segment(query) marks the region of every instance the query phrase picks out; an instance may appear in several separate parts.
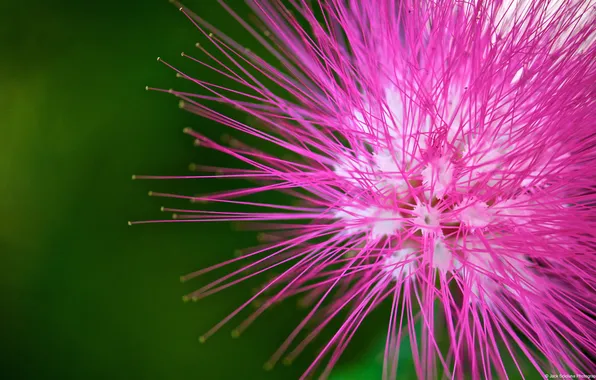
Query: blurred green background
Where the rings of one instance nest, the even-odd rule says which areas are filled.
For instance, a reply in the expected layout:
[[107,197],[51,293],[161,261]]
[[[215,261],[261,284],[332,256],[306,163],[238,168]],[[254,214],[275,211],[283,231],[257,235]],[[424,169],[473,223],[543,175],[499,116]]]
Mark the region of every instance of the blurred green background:
[[[236,233],[229,225],[169,224],[127,226],[127,221],[161,218],[159,206],[178,206],[177,202],[147,197],[148,190],[190,194],[206,192],[218,184],[187,181],[131,181],[131,174],[186,175],[188,164],[210,154],[193,147],[192,140],[181,132],[187,126],[219,135],[221,127],[178,109],[175,97],[143,90],[146,85],[169,89],[178,83],[172,71],[155,61],[157,55],[177,65],[182,59],[178,53],[191,50],[200,35],[188,20],[165,0],[141,2],[102,1],[95,2],[31,0],[25,3],[3,2],[1,9],[0,113],[3,145],[0,151],[1,246],[0,289],[2,300],[2,378],[15,379],[285,379],[298,378],[323,342],[319,341],[293,365],[264,372],[262,366],[304,314],[291,301],[262,316],[240,339],[231,339],[229,332],[242,320],[241,316],[203,345],[196,339],[250,296],[250,286],[239,286],[197,303],[183,303],[180,296],[206,283],[201,279],[181,284],[178,276],[232,257],[234,249],[256,244],[254,233]],[[364,327],[336,374],[336,378],[349,379],[378,377],[382,329]],[[189,0],[186,5],[230,34],[243,34],[240,28],[215,1]],[[210,75],[196,66],[193,76]],[[246,14],[246,7],[239,6],[239,14]]]

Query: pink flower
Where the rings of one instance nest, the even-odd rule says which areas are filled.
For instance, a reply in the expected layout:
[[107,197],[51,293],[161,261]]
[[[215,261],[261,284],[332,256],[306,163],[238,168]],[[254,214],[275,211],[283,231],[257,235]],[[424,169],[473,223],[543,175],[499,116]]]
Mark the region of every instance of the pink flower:
[[[224,146],[191,129],[186,131],[203,148],[225,153],[239,160],[239,168],[199,167],[221,178],[248,178],[257,185],[186,199],[260,207],[260,211],[175,210],[176,222],[257,221],[267,230],[266,243],[234,259],[189,275],[186,279],[239,262],[245,265],[189,295],[196,300],[275,268],[284,270],[251,298],[202,337],[204,341],[266,291],[269,298],[233,332],[239,334],[273,303],[301,294],[311,311],[267,363],[271,367],[284,356],[291,362],[334,318],[344,322],[306,371],[307,376],[321,363],[320,375],[326,378],[363,319],[384,300],[392,304],[388,322],[383,378],[398,378],[399,341],[410,339],[418,378],[507,378],[504,357],[511,358],[521,372],[522,362],[529,362],[540,373],[595,374],[596,258],[596,132],[596,12],[593,0],[469,0],[370,0],[296,1],[292,12],[277,0],[249,0],[265,29],[257,30],[222,4],[258,42],[270,61],[244,48],[188,9],[180,8],[212,45],[196,56],[182,54],[236,85],[231,88],[211,82],[211,78],[195,78],[172,67],[180,77],[198,85],[199,94],[169,90],[181,99],[182,108],[264,141],[257,146],[233,139]],[[257,202],[254,195],[279,191],[298,200],[298,206]],[[213,103],[225,103],[250,115],[257,123],[249,123],[226,116],[213,108]],[[317,321],[316,327],[298,338],[307,323]],[[439,340],[439,329],[447,330],[448,341]]]

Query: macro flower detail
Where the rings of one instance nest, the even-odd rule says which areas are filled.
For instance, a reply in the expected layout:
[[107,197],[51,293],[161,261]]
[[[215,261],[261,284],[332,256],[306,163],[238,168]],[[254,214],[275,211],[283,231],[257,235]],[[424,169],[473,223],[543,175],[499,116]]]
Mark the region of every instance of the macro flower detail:
[[[396,0],[296,1],[290,10],[282,1],[247,1],[260,20],[255,28],[222,2],[222,6],[257,40],[261,55],[245,48],[183,5],[177,5],[210,44],[210,50],[198,43],[201,55],[182,54],[233,85],[221,85],[172,67],[179,77],[197,86],[197,93],[163,89],[181,99],[180,107],[248,135],[247,143],[233,136],[224,145],[195,130],[185,130],[201,148],[222,152],[238,160],[238,168],[197,165],[194,169],[215,174],[183,178],[244,178],[253,182],[249,187],[200,196],[159,194],[200,203],[237,205],[240,211],[174,210],[177,222],[256,222],[265,232],[264,244],[233,259],[185,276],[185,280],[234,264],[244,265],[187,296],[196,300],[270,270],[281,270],[259,292],[202,337],[203,342],[258,297],[268,297],[233,333],[238,335],[272,304],[300,294],[310,312],[266,364],[271,368],[282,358],[291,363],[332,320],[343,320],[341,327],[323,347],[304,375],[328,376],[363,319],[375,308],[390,305],[382,378],[399,378],[399,344],[409,338],[418,378],[513,378],[504,365],[505,357],[523,377],[528,367],[540,373],[596,374],[596,210],[596,119],[596,9],[593,0],[400,1]],[[279,191],[295,202],[281,205],[254,197]],[[250,115],[250,123],[220,113],[222,103]]]

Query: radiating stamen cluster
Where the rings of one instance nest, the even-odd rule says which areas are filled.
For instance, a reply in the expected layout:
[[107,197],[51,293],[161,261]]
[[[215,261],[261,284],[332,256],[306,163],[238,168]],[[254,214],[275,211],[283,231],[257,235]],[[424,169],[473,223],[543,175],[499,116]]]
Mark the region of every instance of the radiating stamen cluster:
[[[426,260],[434,262],[434,267],[446,272],[460,270],[450,263],[453,255],[444,240],[451,240],[451,245],[455,247],[458,234],[443,232],[443,228],[461,233],[480,233],[491,236],[491,225],[501,225],[513,217],[513,223],[525,224],[524,218],[529,216],[523,209],[531,209],[531,173],[521,180],[520,188],[504,198],[497,192],[482,195],[486,201],[474,196],[474,187],[483,188],[497,186],[502,179],[503,157],[517,148],[507,140],[507,134],[497,128],[487,131],[484,136],[461,132],[464,128],[460,123],[465,117],[457,117],[446,132],[448,136],[441,147],[431,146],[430,137],[425,128],[415,135],[404,138],[406,132],[400,127],[405,124],[403,106],[394,89],[388,88],[384,91],[385,97],[376,108],[383,110],[378,117],[371,115],[372,125],[363,121],[363,112],[356,111],[352,124],[363,134],[361,140],[366,149],[348,159],[333,165],[333,172],[345,184],[347,203],[337,206],[334,215],[347,226],[340,232],[349,236],[363,234],[370,244],[406,234],[410,239],[395,243],[411,247],[385,253],[387,265],[396,265],[402,261],[408,272],[415,271],[415,262],[422,262],[422,255],[431,255]],[[491,265],[491,255],[463,254],[486,272],[496,271]],[[545,162],[549,154],[554,161],[561,158],[548,150],[537,157],[538,162]],[[378,201],[379,206],[370,206],[370,196]],[[429,249],[423,249],[426,240],[432,242]],[[460,104],[462,99],[450,98],[453,103]],[[385,134],[384,138],[375,138],[376,133]],[[523,253],[517,259],[525,263]],[[402,276],[394,271],[397,280]],[[453,95],[459,91],[449,91]]]
[[[260,44],[260,54],[253,53],[180,4],[180,8],[210,44],[210,50],[197,43],[203,58],[182,54],[234,86],[215,85],[215,78],[196,77],[168,65],[183,79],[199,88],[199,93],[166,90],[181,99],[180,107],[261,140],[263,144],[245,143],[233,137],[221,144],[197,130],[186,130],[202,149],[212,149],[238,159],[243,168],[194,165],[194,170],[216,174],[178,178],[244,178],[256,183],[248,187],[199,196],[152,193],[158,196],[182,198],[204,206],[191,209],[170,209],[178,222],[255,222],[265,230],[259,246],[242,252],[238,257],[185,276],[185,280],[237,263],[244,264],[187,296],[194,301],[274,269],[278,272],[254,296],[200,338],[203,342],[252,303],[258,308],[232,332],[236,337],[273,304],[296,295],[309,312],[265,365],[270,369],[281,359],[291,363],[335,318],[343,322],[304,374],[327,377],[365,317],[375,308],[390,304],[382,378],[396,379],[401,341],[409,338],[415,370],[419,378],[509,378],[505,357],[514,362],[516,372],[532,377],[537,373],[596,374],[595,286],[596,282],[596,140],[594,116],[596,112],[596,14],[593,0],[437,0],[294,1],[290,9],[279,0],[248,0],[266,30],[256,30],[222,1],[223,6]],[[219,112],[222,102],[249,115],[250,121],[240,121]],[[279,191],[294,200],[285,204],[271,202],[268,192]],[[237,212],[208,210],[223,202],[240,208]],[[315,325],[300,342],[299,337],[309,325]]]

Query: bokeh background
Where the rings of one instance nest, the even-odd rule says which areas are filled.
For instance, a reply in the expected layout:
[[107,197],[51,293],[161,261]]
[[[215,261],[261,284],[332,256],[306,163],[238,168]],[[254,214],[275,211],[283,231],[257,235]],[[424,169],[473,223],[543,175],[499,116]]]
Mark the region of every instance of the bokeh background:
[[[197,303],[182,303],[182,295],[206,283],[201,279],[182,284],[179,276],[232,257],[235,249],[256,244],[255,233],[236,232],[230,225],[166,224],[127,226],[129,220],[161,219],[160,206],[178,206],[176,202],[146,196],[149,190],[190,194],[209,192],[221,184],[187,181],[131,181],[131,174],[185,175],[190,162],[208,159],[209,152],[198,150],[181,130],[188,126],[218,135],[222,127],[178,109],[175,97],[143,90],[148,85],[167,89],[178,83],[172,71],[155,61],[158,56],[178,65],[181,51],[191,51],[200,34],[167,0],[136,2],[110,0],[93,2],[31,0],[25,3],[4,1],[0,7],[1,52],[0,73],[0,126],[2,133],[0,156],[0,235],[1,357],[0,378],[14,379],[297,379],[323,342],[319,341],[290,367],[278,366],[272,371],[263,371],[263,364],[305,314],[291,301],[262,316],[240,339],[232,339],[229,331],[243,319],[236,319],[203,345],[197,338],[251,296],[251,285],[242,285]],[[384,315],[373,317],[357,336],[334,376],[339,379],[366,379],[379,377]],[[186,5],[232,35],[243,36],[241,28],[212,0],[189,0]],[[229,0],[242,16],[248,14],[241,1]],[[196,66],[192,74],[199,77],[210,75]],[[413,378],[413,374],[404,369],[400,378]]]

